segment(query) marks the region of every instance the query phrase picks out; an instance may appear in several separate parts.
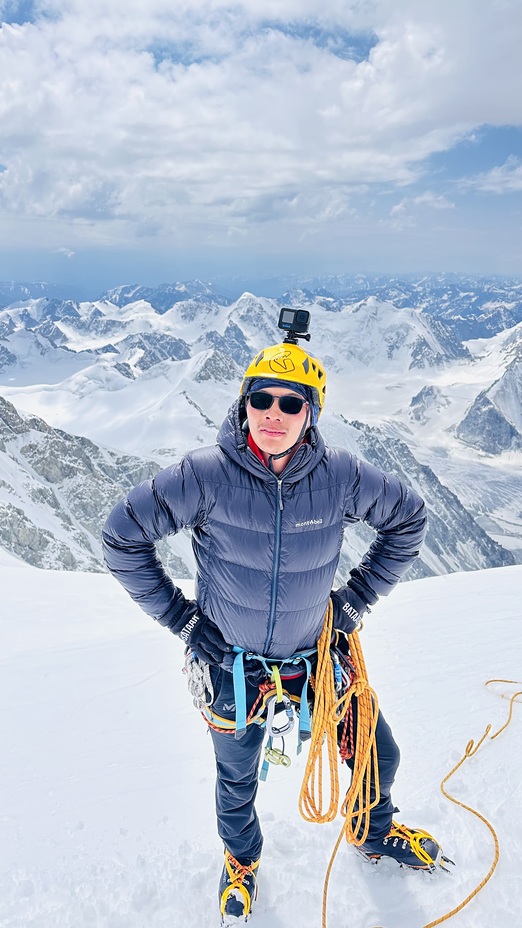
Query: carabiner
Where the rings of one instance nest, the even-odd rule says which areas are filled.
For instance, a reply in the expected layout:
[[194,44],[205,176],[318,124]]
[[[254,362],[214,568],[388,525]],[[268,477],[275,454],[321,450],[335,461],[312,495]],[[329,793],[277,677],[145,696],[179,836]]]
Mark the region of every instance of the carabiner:
[[[266,705],[267,709],[266,730],[269,737],[279,737],[292,731],[295,723],[295,718],[293,706],[291,701],[287,694],[282,694],[282,700],[278,700],[277,694],[273,694],[267,701]],[[286,715],[286,720],[281,727],[274,726],[275,706],[283,703]]]

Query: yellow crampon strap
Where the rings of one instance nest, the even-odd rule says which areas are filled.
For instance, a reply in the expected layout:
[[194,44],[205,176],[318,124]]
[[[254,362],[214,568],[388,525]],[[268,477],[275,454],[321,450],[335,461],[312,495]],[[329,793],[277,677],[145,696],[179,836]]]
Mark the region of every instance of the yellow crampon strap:
[[254,871],[259,867],[259,860],[255,861],[249,866],[242,866],[227,850],[225,853],[225,866],[231,883],[226,887],[222,894],[220,903],[221,915],[225,915],[225,909],[228,898],[232,891],[238,891],[243,896],[244,902],[244,917],[249,915],[251,907],[251,897],[243,882],[246,875],[250,874],[255,877]]
[[421,863],[428,868],[432,867],[436,862],[420,843],[424,839],[429,839],[439,847],[438,842],[427,832],[417,829],[413,832],[405,826],[392,820],[392,826],[387,838],[389,840],[397,839],[402,840],[406,840]]
[[[306,820],[316,822],[332,821],[336,816],[339,791],[338,772],[334,757],[337,740],[337,725],[344,718],[352,696],[358,697],[358,721],[352,782],[341,810],[346,820],[334,848],[327,870],[323,891],[322,928],[327,927],[327,896],[330,873],[343,836],[353,845],[363,844],[368,832],[370,810],[379,802],[379,785],[375,733],[378,711],[377,696],[369,685],[358,635],[354,633],[349,636],[350,653],[355,669],[355,676],[349,691],[340,699],[336,698],[328,656],[333,628],[332,606],[330,602],[326,615],[324,629],[318,644],[318,663],[316,681],[315,705],[309,758],[299,800],[299,810]],[[459,912],[475,897],[491,878],[499,860],[499,842],[494,828],[481,813],[452,796],[445,788],[448,781],[467,759],[475,755],[488,736],[493,740],[505,730],[511,721],[515,704],[522,696],[522,690],[518,690],[510,695],[500,694],[502,698],[510,700],[508,720],[491,736],[491,725],[487,726],[479,742],[469,741],[463,756],[441,783],[441,790],[445,797],[479,818],[490,829],[495,847],[494,860],[485,878],[461,903],[445,914],[422,927],[435,928]],[[406,839],[421,862],[429,866],[435,862],[419,843],[424,838],[434,838],[426,832],[412,831],[393,821],[390,836]],[[325,813],[322,809],[322,756],[323,742],[327,745],[329,762],[331,794],[329,807]],[[519,681],[496,679],[486,681],[486,687],[497,682],[520,686]],[[370,804],[369,787],[372,774],[375,782],[375,800]]]

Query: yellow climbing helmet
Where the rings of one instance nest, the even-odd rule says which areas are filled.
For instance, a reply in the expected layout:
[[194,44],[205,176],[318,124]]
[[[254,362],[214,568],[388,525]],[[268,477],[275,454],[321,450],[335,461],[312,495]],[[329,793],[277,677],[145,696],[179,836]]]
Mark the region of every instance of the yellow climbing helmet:
[[324,408],[326,392],[326,373],[321,363],[305,351],[297,344],[286,342],[265,348],[255,357],[246,370],[240,390],[241,397],[247,395],[251,382],[260,378],[279,381],[283,384],[289,382],[303,384],[311,390],[314,402],[318,405],[319,415]]

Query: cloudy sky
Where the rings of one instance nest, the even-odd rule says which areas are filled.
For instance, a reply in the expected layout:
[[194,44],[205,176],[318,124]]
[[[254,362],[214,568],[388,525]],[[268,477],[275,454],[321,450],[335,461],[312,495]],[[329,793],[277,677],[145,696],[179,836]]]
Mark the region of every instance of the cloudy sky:
[[200,276],[294,273],[454,271],[522,275],[522,5],[520,0],[34,0],[0,0],[0,279],[75,281],[102,287],[125,282],[155,283]]

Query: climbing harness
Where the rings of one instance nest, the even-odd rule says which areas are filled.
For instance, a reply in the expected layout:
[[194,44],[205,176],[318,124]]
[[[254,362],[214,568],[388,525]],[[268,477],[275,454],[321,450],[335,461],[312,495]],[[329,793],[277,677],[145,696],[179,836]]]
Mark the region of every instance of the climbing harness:
[[[293,714],[292,701],[299,705],[299,749],[302,741],[310,738],[311,727],[310,712],[308,701],[308,688],[312,667],[311,660],[316,654],[316,648],[292,655],[286,659],[276,660],[235,647],[234,650],[236,654],[233,665],[233,680],[236,710],[235,729],[235,738],[240,739],[245,734],[247,725],[252,722],[266,726],[266,720],[262,715],[247,719],[246,696],[245,661],[256,661],[262,666],[272,684],[273,692],[267,692],[263,708],[269,712],[268,703],[273,702],[270,716],[272,720],[278,705],[282,706],[287,716],[287,722],[279,729],[273,729],[273,737],[276,733],[281,735],[291,730],[294,723],[289,721]],[[296,697],[284,691],[281,676],[285,669],[293,667],[304,664],[304,680],[300,696]]]
[[[302,743],[311,737],[311,720],[309,698],[309,686],[312,681],[312,663],[317,653],[315,647],[283,659],[268,658],[236,647],[232,671],[234,694],[235,718],[231,719],[219,715],[213,707],[214,695],[209,667],[187,648],[184,670],[187,677],[189,691],[193,697],[194,705],[199,709],[209,726],[218,731],[232,734],[237,740],[244,736],[248,725],[255,724],[265,728],[267,736],[263,762],[259,777],[265,781],[270,764],[290,767],[291,761],[285,752],[284,737],[292,731],[296,723],[296,712],[299,719],[297,754],[302,750]],[[247,715],[245,662],[257,662],[257,669],[262,671],[264,679],[258,686],[258,696]],[[287,680],[300,680],[301,676],[303,680],[298,694],[289,692],[282,684]],[[274,739],[281,739],[282,747],[274,747]]]

